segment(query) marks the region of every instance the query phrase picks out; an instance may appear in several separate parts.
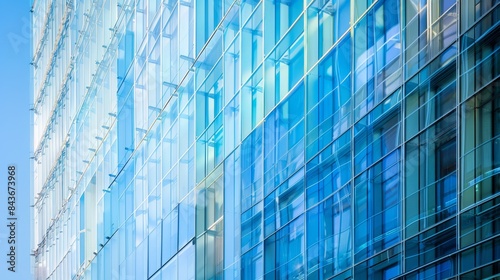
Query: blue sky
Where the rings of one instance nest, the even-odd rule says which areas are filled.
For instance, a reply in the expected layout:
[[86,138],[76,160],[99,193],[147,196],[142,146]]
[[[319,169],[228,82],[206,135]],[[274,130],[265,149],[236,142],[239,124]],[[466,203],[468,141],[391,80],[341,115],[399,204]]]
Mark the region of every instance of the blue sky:
[[[21,0],[11,1],[3,0],[0,5],[0,135],[0,279],[6,280],[11,279],[31,279],[30,251],[31,246],[30,223],[30,145],[30,117],[29,113],[30,103],[30,59],[31,39],[30,16],[31,0]],[[7,239],[9,232],[7,225],[7,167],[12,164],[16,166],[16,261],[16,273],[7,270],[7,256],[9,245]]]

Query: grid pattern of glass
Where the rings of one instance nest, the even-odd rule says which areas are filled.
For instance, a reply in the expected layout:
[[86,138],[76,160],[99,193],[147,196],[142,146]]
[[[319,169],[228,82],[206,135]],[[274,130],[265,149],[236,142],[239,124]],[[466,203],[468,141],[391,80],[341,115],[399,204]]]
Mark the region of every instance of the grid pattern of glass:
[[500,276],[500,0],[35,0],[32,9],[33,39],[33,199],[33,242],[35,279],[375,279],[439,279],[446,278],[481,279]]

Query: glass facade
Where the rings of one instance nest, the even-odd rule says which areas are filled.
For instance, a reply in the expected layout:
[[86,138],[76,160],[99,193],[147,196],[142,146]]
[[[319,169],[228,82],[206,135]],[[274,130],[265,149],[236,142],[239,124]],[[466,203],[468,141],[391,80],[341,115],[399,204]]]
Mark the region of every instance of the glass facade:
[[494,0],[68,0],[34,0],[32,11],[33,37],[33,94],[34,274],[37,279],[297,279],[481,279],[500,276],[500,102],[500,1]]

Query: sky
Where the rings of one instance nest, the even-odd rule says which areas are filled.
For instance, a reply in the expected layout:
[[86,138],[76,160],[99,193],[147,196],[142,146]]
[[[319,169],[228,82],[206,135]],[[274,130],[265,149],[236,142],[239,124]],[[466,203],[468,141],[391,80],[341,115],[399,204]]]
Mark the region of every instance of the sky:
[[[31,91],[30,86],[31,36],[30,9],[32,0],[0,0],[0,7],[0,142],[0,279],[4,280],[15,279],[32,279],[30,259],[31,246],[30,213],[30,179],[31,175],[30,168],[30,123]],[[7,220],[8,214],[8,169],[11,165],[15,166],[15,211],[14,216],[18,220]],[[8,255],[11,245],[15,245],[15,272],[8,271]],[[8,226],[11,221],[15,221],[15,244],[8,244],[10,232]]]

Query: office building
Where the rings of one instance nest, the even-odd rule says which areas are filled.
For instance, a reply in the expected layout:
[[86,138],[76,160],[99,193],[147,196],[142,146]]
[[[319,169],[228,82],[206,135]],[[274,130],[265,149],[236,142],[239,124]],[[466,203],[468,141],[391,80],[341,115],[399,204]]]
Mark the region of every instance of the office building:
[[33,108],[34,206],[33,265],[36,279],[254,279],[483,279],[500,276],[500,37],[500,0],[203,0],[34,0],[32,13],[33,31]]

